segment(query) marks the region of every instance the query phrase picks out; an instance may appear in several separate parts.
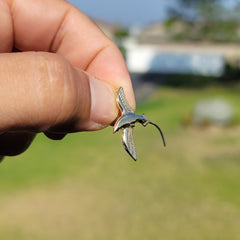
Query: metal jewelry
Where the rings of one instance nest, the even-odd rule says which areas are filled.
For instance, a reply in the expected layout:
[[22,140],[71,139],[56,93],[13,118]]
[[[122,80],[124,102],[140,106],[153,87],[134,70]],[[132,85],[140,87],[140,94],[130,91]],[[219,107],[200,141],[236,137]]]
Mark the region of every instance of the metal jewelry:
[[137,159],[137,155],[134,141],[133,136],[133,127],[134,127],[136,122],[137,122],[141,123],[144,127],[150,124],[154,125],[157,128],[161,135],[163,141],[163,145],[166,146],[164,137],[162,132],[159,126],[156,124],[150,121],[145,114],[140,115],[136,114],[130,106],[126,99],[123,88],[121,87],[120,87],[117,93],[117,97],[116,101],[117,101],[121,114],[120,116],[115,123],[113,129],[113,133],[115,133],[120,129],[122,129],[122,141],[126,151],[127,151],[132,158],[136,161]]

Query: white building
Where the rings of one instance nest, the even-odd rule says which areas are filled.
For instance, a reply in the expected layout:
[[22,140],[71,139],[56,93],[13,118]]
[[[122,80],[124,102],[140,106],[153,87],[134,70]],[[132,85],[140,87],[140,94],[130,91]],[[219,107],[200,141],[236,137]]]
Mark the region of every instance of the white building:
[[204,52],[201,48],[199,51],[187,49],[176,49],[168,47],[169,48],[164,48],[164,45],[161,47],[154,45],[137,45],[135,46],[131,45],[131,47],[127,47],[126,59],[129,71],[135,73],[148,73],[171,74],[190,74],[206,76],[213,76],[217,77],[222,75],[224,71],[225,65],[225,61],[223,55],[219,53]]

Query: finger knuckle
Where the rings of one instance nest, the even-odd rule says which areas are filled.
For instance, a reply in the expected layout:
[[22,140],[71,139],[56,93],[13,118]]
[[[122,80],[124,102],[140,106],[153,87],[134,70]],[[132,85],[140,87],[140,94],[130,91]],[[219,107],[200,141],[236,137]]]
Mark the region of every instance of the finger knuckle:
[[76,102],[77,96],[77,92],[76,83],[74,79],[73,69],[69,63],[62,57],[58,55],[54,54],[43,54],[39,59],[39,69],[38,69],[41,73],[41,78],[38,85],[38,94],[40,114],[43,111],[42,115],[52,119],[47,121],[53,124],[63,122],[67,119],[73,117],[74,113],[74,107]]

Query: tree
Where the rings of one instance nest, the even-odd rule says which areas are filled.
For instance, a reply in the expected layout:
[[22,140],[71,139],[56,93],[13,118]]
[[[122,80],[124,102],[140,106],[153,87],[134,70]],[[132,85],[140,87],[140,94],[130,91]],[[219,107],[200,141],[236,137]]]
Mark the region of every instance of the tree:
[[183,20],[186,21],[190,21],[190,22],[198,20],[204,21],[205,20],[209,21],[210,20],[217,19],[219,15],[219,11],[222,7],[221,8],[220,0],[210,0],[212,1],[206,0],[177,0],[177,5],[178,6],[169,8],[169,17],[173,19]]
[[125,58],[126,53],[126,49],[123,44],[124,40],[125,39],[129,36],[129,32],[128,29],[124,28],[118,28],[114,33],[114,41],[118,46],[118,47],[122,53]]
[[165,25],[166,28],[171,40],[178,41],[183,41],[187,40],[196,41],[203,41],[226,42],[239,42],[240,38],[239,31],[240,2],[234,9],[230,9],[223,5],[223,2],[220,0],[176,0],[178,4],[173,8],[169,9],[169,19],[166,20]]

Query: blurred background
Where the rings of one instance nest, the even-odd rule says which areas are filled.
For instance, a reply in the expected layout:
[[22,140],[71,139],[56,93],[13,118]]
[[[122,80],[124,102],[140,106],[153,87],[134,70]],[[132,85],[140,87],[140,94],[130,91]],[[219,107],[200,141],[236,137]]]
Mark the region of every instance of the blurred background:
[[38,136],[29,150],[22,155],[4,159],[0,166],[0,238],[7,240],[13,239],[24,240],[53,240],[57,239],[106,240],[138,239],[149,240],[164,239],[168,240],[205,239],[240,239],[240,77],[240,1],[236,0],[174,0],[170,1],[156,0],[140,1],[134,0],[128,1],[94,0],[84,1],[70,0],[74,4],[93,20],[120,48],[126,60],[132,79],[137,101],[137,113],[146,113],[148,117],[162,128],[166,139],[167,147],[162,146],[161,138],[154,128],[137,125],[134,130],[135,141],[139,160],[134,163],[122,147],[121,132],[113,135],[111,127],[98,132],[71,134],[60,142],[51,141],[42,135]]

